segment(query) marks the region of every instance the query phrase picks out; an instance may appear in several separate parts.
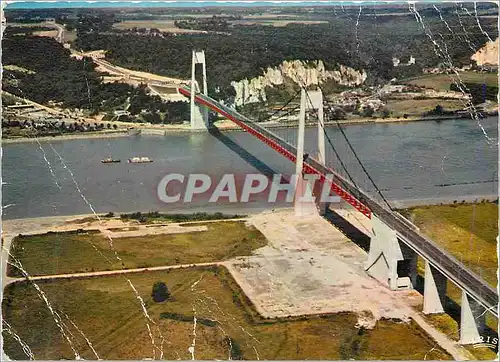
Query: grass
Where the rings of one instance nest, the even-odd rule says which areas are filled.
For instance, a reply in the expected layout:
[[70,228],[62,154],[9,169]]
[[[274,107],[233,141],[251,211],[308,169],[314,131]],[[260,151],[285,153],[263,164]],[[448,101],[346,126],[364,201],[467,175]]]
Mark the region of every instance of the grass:
[[16,65],[5,65],[2,67],[6,70],[8,70],[15,71],[27,74],[35,74],[37,73],[33,71]]
[[387,103],[387,108],[392,112],[393,116],[401,116],[405,114],[412,116],[420,116],[425,113],[429,111],[434,110],[437,105],[441,105],[446,111],[458,110],[464,108],[463,103],[457,100],[431,99],[411,99],[409,100],[389,100]]
[[64,41],[67,42],[71,43],[74,42],[77,38],[77,32],[75,31],[67,31],[67,29],[64,33]]
[[[99,233],[78,232],[49,233],[33,236],[18,236],[12,241],[11,252],[22,264],[25,270],[31,275],[47,275],[106,270],[192,263],[219,261],[238,256],[250,255],[252,251],[267,244],[267,240],[258,230],[242,221],[226,221],[221,223],[214,222],[206,224],[208,231],[193,232],[178,234],[152,235],[140,237],[134,237],[114,238],[113,243],[114,248],[122,260],[118,261],[115,256],[108,239]],[[22,276],[20,272],[14,267],[9,267],[8,276]],[[109,264],[104,258],[110,259]]]
[[[157,347],[160,342],[158,328],[165,339],[163,360],[192,359],[188,349],[193,341],[194,316],[203,323],[196,323],[195,358],[201,360],[226,359],[231,355],[233,359],[386,359],[451,359],[440,347],[433,349],[435,343],[415,325],[385,320],[379,321],[373,330],[355,329],[356,316],[348,313],[287,320],[263,320],[258,317],[225,268],[191,268],[166,272],[149,272],[127,276],[144,300],[148,314],[153,322],[149,322]],[[124,276],[107,276],[97,278],[51,281],[40,283],[53,308],[61,317],[76,349],[85,360],[97,358],[83,338],[66,316],[84,333],[102,359],[126,359],[133,360],[153,357],[153,347],[139,302]],[[74,359],[74,354],[62,336],[48,309],[37,295],[35,288],[26,282],[8,285],[5,291],[2,311],[5,319],[22,340],[29,345],[36,359]],[[172,294],[171,300],[155,304],[150,295],[155,281],[165,281]],[[20,345],[4,330],[5,353],[15,359],[27,359]]]
[[434,241],[449,252],[494,287],[497,285],[497,274],[498,260],[497,255],[498,205],[494,203],[481,203],[476,205],[470,204],[460,204],[418,207],[412,208],[406,211],[413,223],[419,227],[423,233],[427,235]]
[[183,29],[179,28],[174,24],[174,20],[126,20],[112,25],[117,29],[124,30],[136,28],[156,28],[163,32],[189,33],[202,33],[203,31],[187,29]]
[[293,19],[287,20],[265,19],[258,19],[252,18],[254,19],[249,19],[239,20],[233,21],[234,24],[239,25],[258,25],[278,27],[284,27],[290,24],[295,24],[314,25],[318,24],[329,23],[326,21],[316,20],[310,21],[312,20],[299,20]]
[[200,212],[190,214],[160,213],[156,211],[145,213],[138,212],[126,214],[121,214],[120,217],[123,220],[136,220],[142,223],[154,223],[175,222],[179,222],[202,221],[214,220],[237,219],[246,217],[245,215],[241,215],[235,214],[234,215],[224,214],[219,212],[211,214],[210,213]]
[[[442,313],[443,314],[436,314],[426,315],[425,317],[428,322],[436,328],[445,334],[450,338],[456,341],[460,340],[459,339],[459,323],[454,319],[450,315]],[[473,345],[468,345],[464,346],[471,354],[472,353],[477,360],[496,360],[496,353],[489,348],[483,347],[476,347],[475,349]]]
[[[434,241],[448,251],[482,277],[491,285],[496,288],[497,282],[497,267],[498,263],[496,245],[498,221],[498,205],[494,203],[481,203],[476,205],[470,204],[460,204],[418,207],[407,209],[402,212],[427,235]],[[449,300],[445,309],[448,314],[426,315],[426,319],[434,326],[454,340],[459,341],[459,324],[462,290],[448,280],[447,285],[447,296]],[[477,359],[488,360],[495,358],[495,353],[488,348],[475,348],[471,346],[467,348]],[[498,331],[498,320],[490,313],[486,313],[486,325],[492,331]],[[423,259],[419,258],[417,267],[419,275],[424,276],[424,264]]]
[[28,129],[21,127],[6,127],[2,129],[2,137],[3,139],[16,138],[31,137],[36,136],[36,132],[30,129]]
[[[449,76],[445,74],[427,74],[429,75],[424,75],[409,81],[406,83],[439,90],[450,90],[450,85],[453,84],[453,80]],[[460,72],[460,77],[464,83],[474,83],[485,84],[488,86],[494,86],[498,87],[498,77],[496,73],[479,73],[468,71]]]
[[465,346],[466,349],[474,355],[477,359],[478,360],[482,360],[493,361],[498,360],[498,358],[497,354],[488,348],[484,347],[478,347],[474,348],[474,346]]
[[[447,301],[444,307],[446,314],[430,314],[424,316],[430,323],[453,340],[458,341],[459,339],[459,330],[460,310],[462,294],[462,290],[452,282],[448,280],[446,293],[447,297]],[[485,313],[485,324],[493,332],[498,331],[498,319],[490,313]],[[419,257],[417,265],[417,274],[423,278],[425,275],[424,269],[425,265],[423,259]],[[416,310],[422,310],[422,304]]]

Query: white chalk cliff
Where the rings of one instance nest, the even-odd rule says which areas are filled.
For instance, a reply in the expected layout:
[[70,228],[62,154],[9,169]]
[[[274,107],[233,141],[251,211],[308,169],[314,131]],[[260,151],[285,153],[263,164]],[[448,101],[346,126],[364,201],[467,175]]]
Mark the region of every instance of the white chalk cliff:
[[234,81],[230,84],[234,87],[236,94],[234,103],[238,106],[245,104],[266,101],[266,97],[265,88],[284,84],[286,79],[298,84],[313,85],[319,85],[328,80],[332,80],[340,85],[349,86],[359,86],[365,82],[367,75],[364,70],[358,71],[352,68],[340,64],[337,70],[326,70],[323,61],[304,62],[297,59],[293,61],[285,61],[280,65],[276,67],[270,67],[265,70],[263,75],[250,79],[245,79],[238,81]]
[[472,60],[475,60],[478,65],[499,65],[499,38],[492,42],[488,42],[471,57]]

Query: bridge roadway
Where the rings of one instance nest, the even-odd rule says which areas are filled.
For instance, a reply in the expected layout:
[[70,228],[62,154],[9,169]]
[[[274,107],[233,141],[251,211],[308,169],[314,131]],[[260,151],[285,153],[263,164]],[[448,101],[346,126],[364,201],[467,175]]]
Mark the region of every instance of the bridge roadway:
[[[332,189],[338,194],[366,216],[371,218],[371,212],[387,225],[397,232],[398,238],[406,244],[452,281],[493,314],[498,317],[498,294],[489,284],[474,273],[450,254],[436,245],[433,241],[420,234],[416,227],[401,215],[385,207],[333,170],[321,164],[310,156],[304,163],[304,173],[315,174],[319,175],[320,181],[329,182],[324,176],[332,175]],[[226,117],[292,161],[296,162],[296,148],[281,138],[232,109],[223,105],[211,98],[202,94],[195,95],[195,101]],[[189,87],[179,88],[179,92],[186,96],[190,95]]]

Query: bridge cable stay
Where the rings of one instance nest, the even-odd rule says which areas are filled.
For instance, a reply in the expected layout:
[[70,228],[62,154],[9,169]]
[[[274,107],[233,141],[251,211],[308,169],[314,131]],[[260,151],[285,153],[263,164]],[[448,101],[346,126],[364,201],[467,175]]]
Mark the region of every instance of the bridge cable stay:
[[[280,112],[284,110],[299,94],[301,90],[299,89],[300,90],[282,106],[276,111],[272,114],[264,119],[259,121],[260,122],[265,122],[269,120]],[[300,107],[301,106],[294,108],[294,111]],[[287,112],[289,113],[284,115],[286,115],[287,115],[292,112]],[[283,115],[281,116],[282,118],[283,116]]]
[[287,116],[295,112],[299,109],[300,109],[300,105],[296,107],[279,116],[278,118],[282,118]]
[[[260,122],[265,122],[276,116],[279,112],[283,111],[289,104],[295,100],[300,93],[301,92],[301,88],[299,88],[297,92],[283,105],[276,111],[272,114]],[[294,144],[296,143],[293,135],[289,134],[289,132],[284,132],[284,133],[280,135],[285,138],[285,140],[289,143]],[[297,111],[297,109],[300,109],[300,104],[283,114],[280,115],[276,118],[282,118],[287,116]]]
[[[259,123],[263,123],[272,120],[270,119],[276,116],[286,108],[289,104],[293,102],[300,93],[302,88],[298,88],[300,89],[286,102],[277,110],[270,115],[263,119],[259,120]],[[300,105],[297,106],[290,110],[285,113],[278,116],[277,119],[282,118],[287,116],[297,111],[300,107]],[[287,142],[290,143],[290,140],[287,134],[282,135],[285,136]]]
[[[335,154],[335,155],[346,174],[349,179],[356,188],[359,188],[340,157],[340,156],[333,144],[331,140],[329,135],[328,135],[324,126],[319,120],[319,117],[318,110],[313,107],[312,108],[318,120],[318,123],[320,123],[321,127],[326,138],[331,147]],[[306,95],[311,105],[311,107],[313,103],[307,91],[307,87],[306,86],[307,83],[302,77],[299,81],[300,90],[304,89]],[[322,92],[324,91],[320,88]]]
[[[391,211],[395,211],[393,209],[380,190],[372,178],[359,158],[354,148],[347,137],[343,129],[337,119],[335,119],[335,121],[337,125],[348,145],[362,169],[367,176],[370,181],[375,188],[377,192],[382,198]],[[306,89],[306,94],[309,99],[310,99],[308,94]],[[318,85],[318,86],[322,92],[323,92],[322,88]],[[322,126],[325,133],[326,135],[326,131],[323,126]]]
[[[333,144],[323,124],[321,124],[321,128],[322,128],[326,138],[331,147],[345,172],[349,179],[356,188],[359,188],[340,157],[340,156]],[[281,111],[289,104],[293,101],[297,95],[301,92],[302,88],[305,90],[305,93],[311,105],[313,104],[305,86],[305,82],[302,82],[298,91],[295,95],[278,110],[264,120],[264,122],[268,120],[275,115]],[[382,195],[380,191],[371,179],[369,175],[368,176],[374,185],[377,190],[381,195],[384,200],[392,211],[391,207]],[[319,121],[318,111],[313,108],[313,110]],[[362,165],[363,168],[366,174],[367,172]],[[358,163],[360,161],[358,157]],[[321,91],[323,91],[320,86]],[[344,136],[346,138],[345,133]]]
[[[344,170],[346,174],[352,183],[357,189],[358,187],[356,183],[351,175],[347,169],[347,168],[340,157],[340,156],[332,142],[323,124],[320,121],[320,125],[323,130],[324,133],[327,140],[335,154],[340,164]],[[312,106],[312,101],[305,87],[301,87],[305,90],[306,95],[308,99]],[[317,110],[313,108],[313,110],[318,118],[318,122],[319,122],[319,118]]]
[[[333,144],[324,126],[323,122],[321,122],[318,112],[313,106],[312,108],[313,110],[316,115],[317,118],[322,130],[337,158],[342,167],[354,186],[357,188],[359,188],[353,178],[348,171],[346,166],[344,164]],[[313,103],[309,95],[305,86],[300,86],[305,89],[305,93],[312,107]],[[362,222],[360,222],[368,233],[368,235],[371,231],[367,229]],[[354,213],[353,217],[359,222],[360,221],[356,216]]]

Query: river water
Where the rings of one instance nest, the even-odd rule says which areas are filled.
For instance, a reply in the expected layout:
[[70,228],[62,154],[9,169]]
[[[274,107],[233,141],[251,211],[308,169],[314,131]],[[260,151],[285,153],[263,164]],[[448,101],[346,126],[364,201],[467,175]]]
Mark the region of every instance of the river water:
[[[194,199],[192,203],[166,204],[158,199],[157,184],[168,173],[190,174],[195,173],[209,174],[216,184],[224,173],[235,174],[238,179],[249,173],[272,172],[292,174],[295,166],[282,156],[247,133],[229,130],[217,136],[206,133],[187,133],[158,136],[140,135],[120,138],[100,139],[59,140],[41,143],[41,150],[37,142],[3,145],[2,173],[3,181],[2,193],[3,215],[6,219],[91,213],[90,204],[96,212],[127,212],[132,211],[189,212],[202,210],[241,213],[285,206],[284,202],[270,204],[263,198],[256,198],[244,203],[224,201],[218,204],[208,203],[207,198]],[[407,203],[448,202],[455,199],[492,197],[497,195],[498,151],[497,147],[498,123],[496,117],[480,121],[489,136],[494,138],[494,145],[488,145],[487,140],[477,123],[469,120],[352,125],[344,127],[346,134],[366,169],[387,200]],[[373,193],[374,189],[353,155],[337,127],[328,127],[327,135],[350,174],[358,186]],[[306,151],[313,155],[317,137],[316,128],[306,129]],[[327,139],[327,163],[337,169],[342,169]],[[126,160],[134,156],[148,156],[155,161],[148,164],[128,164]],[[287,140],[295,139],[296,129],[281,129],[275,131]],[[109,156],[122,159],[122,163],[102,164],[100,160]]]

